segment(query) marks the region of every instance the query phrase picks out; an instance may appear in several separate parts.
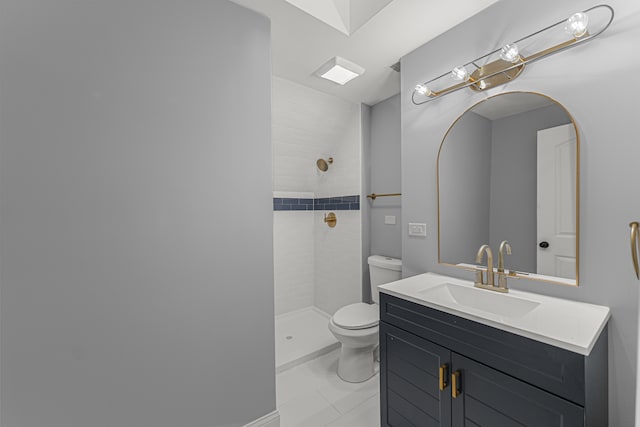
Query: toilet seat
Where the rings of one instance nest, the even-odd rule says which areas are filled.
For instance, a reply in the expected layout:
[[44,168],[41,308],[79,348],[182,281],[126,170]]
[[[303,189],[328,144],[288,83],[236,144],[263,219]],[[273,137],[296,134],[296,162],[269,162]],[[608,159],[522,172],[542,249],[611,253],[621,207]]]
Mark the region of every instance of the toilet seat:
[[352,330],[367,329],[378,325],[379,319],[379,308],[377,304],[355,303],[341,308],[335,313],[332,319],[333,323],[337,326],[345,329]]

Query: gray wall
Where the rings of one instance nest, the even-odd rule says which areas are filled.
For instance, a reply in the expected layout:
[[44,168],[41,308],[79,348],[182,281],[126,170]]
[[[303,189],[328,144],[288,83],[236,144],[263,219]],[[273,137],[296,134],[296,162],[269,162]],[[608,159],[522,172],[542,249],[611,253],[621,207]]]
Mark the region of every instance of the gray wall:
[[[401,159],[400,155],[401,143],[400,94],[374,105],[371,109],[371,138],[370,173],[371,191],[380,194],[401,192]],[[382,197],[372,201],[368,198],[368,203],[370,207],[370,218],[371,254],[401,258],[402,254],[401,229],[401,197]],[[385,224],[385,216],[396,216],[396,225]]]
[[490,216],[490,245],[494,248],[498,248],[502,240],[508,239],[512,248],[512,255],[505,258],[505,266],[527,272],[536,272],[537,242],[537,131],[569,123],[570,119],[560,106],[550,106],[492,121],[491,199]]
[[[640,34],[640,3],[620,0],[610,0],[617,14],[612,26],[598,38],[578,47],[531,64],[519,78],[506,85],[489,91],[489,95],[508,90],[536,91],[551,96],[565,106],[576,120],[581,140],[580,165],[581,180],[580,197],[580,287],[573,287],[522,280],[510,282],[510,287],[609,306],[613,312],[609,325],[609,344],[610,426],[633,426],[634,418],[638,317],[638,284],[632,269],[629,253],[629,222],[640,218],[640,197],[627,197],[637,193],[640,146],[637,142],[637,101],[640,96],[640,89],[626,78],[628,70],[640,70],[640,56],[627,54],[636,50]],[[460,113],[488,94],[461,90],[437,101],[415,107],[409,99],[416,84],[430,79],[458,65],[593,5],[585,0],[528,2],[523,0],[510,0],[499,2],[402,58],[402,191],[403,223],[418,221],[427,222],[429,231],[434,229],[437,219],[435,173],[429,165],[434,165],[441,140],[450,125]],[[426,240],[403,237],[403,276],[430,271],[473,280],[473,273],[437,264],[437,236],[432,232]]]
[[93,1],[5,0],[0,8],[0,188],[1,331],[1,426],[6,427],[167,427],[240,426],[275,410],[271,185],[269,21],[227,1],[191,0],[134,0]]
[[438,160],[439,189],[439,208],[441,213],[439,226],[440,232],[440,261],[454,264],[463,262],[474,264],[478,247],[489,242],[490,232],[490,193],[492,145],[491,132],[491,121],[474,113],[462,115],[447,135],[446,142],[441,146]]

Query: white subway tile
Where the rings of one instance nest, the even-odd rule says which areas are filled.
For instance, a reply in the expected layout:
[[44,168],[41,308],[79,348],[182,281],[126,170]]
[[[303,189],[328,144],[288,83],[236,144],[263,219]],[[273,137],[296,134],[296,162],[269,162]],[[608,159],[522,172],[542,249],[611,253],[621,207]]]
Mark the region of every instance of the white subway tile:
[[[360,106],[338,98],[274,76],[272,83],[273,91],[273,181],[274,197],[312,198],[296,194],[314,194],[316,198],[323,197],[355,195],[360,194],[361,161]],[[360,211],[335,211],[339,224],[332,230],[323,221],[324,211],[274,211],[274,261],[276,314],[299,308],[300,304],[310,303],[331,314],[344,305],[361,300],[361,222]],[[320,172],[315,165],[316,159],[333,157],[334,161],[327,172]]]

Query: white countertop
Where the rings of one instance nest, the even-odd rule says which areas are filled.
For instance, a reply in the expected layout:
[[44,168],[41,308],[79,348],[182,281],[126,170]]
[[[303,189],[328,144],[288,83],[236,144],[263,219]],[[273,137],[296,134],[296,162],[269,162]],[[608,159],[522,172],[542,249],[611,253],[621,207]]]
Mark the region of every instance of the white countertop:
[[[610,311],[608,307],[515,290],[511,290],[505,294],[473,287],[473,282],[433,273],[426,273],[379,286],[380,292],[509,332],[584,355],[589,354],[610,317]],[[449,286],[455,290],[457,286],[465,287],[470,296],[474,296],[490,299],[492,304],[503,304],[504,314],[488,311],[471,306],[459,303],[453,298],[443,296],[443,286]],[[509,314],[509,307],[516,306],[528,307],[522,314]]]

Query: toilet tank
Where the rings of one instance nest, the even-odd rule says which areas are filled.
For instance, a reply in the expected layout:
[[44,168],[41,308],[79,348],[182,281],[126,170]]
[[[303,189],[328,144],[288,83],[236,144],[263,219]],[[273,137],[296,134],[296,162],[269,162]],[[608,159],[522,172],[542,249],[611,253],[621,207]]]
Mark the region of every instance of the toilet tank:
[[368,260],[370,275],[371,295],[374,303],[379,303],[379,297],[378,286],[387,283],[402,279],[402,273],[401,271],[402,263],[401,259],[392,258],[379,255],[373,255],[368,257]]

